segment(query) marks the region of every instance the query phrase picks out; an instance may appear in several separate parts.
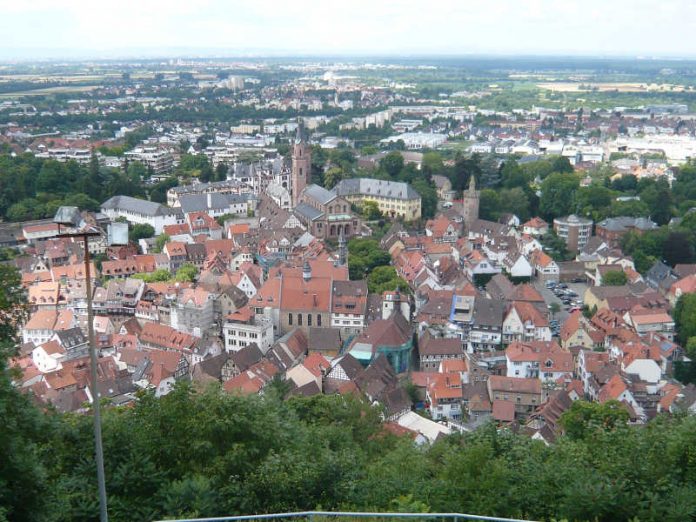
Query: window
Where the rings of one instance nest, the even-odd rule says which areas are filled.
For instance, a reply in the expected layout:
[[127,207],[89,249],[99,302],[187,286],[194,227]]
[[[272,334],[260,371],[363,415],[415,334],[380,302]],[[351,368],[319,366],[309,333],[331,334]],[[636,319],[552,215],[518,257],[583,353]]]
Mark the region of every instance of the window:
[[293,324],[293,315],[294,314],[290,313],[288,315],[288,324],[291,325]]
[[307,319],[307,326],[312,326],[312,318],[311,314],[308,314]]
[[319,326],[319,328],[322,324],[322,318],[320,314],[317,314],[317,326]]
[[302,318],[302,314],[298,314],[297,321],[298,326],[302,326],[303,323]]

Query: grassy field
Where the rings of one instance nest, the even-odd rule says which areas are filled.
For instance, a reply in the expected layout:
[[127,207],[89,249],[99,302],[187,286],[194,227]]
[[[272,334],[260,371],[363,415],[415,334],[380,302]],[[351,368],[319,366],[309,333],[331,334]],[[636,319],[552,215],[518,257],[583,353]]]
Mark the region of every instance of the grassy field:
[[0,93],[0,99],[17,98],[27,96],[38,96],[54,94],[66,94],[84,92],[88,92],[98,88],[100,85],[87,85],[85,86],[61,86],[33,89],[28,89],[20,91],[4,93]]

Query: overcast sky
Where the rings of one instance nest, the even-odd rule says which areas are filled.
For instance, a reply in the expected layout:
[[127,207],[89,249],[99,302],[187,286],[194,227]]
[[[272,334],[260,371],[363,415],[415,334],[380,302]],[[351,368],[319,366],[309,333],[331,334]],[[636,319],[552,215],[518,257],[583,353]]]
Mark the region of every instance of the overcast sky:
[[295,0],[121,0],[108,2],[100,0],[0,0],[0,56],[5,59],[68,56],[120,56],[177,54],[183,49],[212,51],[231,56],[253,53],[291,54],[370,54],[374,55],[453,54],[564,54],[696,57],[696,0]]

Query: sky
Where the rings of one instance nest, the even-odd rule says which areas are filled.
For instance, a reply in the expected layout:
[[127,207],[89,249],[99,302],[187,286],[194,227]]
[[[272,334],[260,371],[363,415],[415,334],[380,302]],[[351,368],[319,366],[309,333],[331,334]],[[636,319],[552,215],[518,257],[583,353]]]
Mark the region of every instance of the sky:
[[183,53],[234,56],[257,55],[365,55],[386,56],[499,54],[670,57],[695,58],[696,51],[696,2],[692,0],[290,0],[122,0],[107,2],[99,0],[0,0],[0,59],[19,59],[81,57],[175,56]]

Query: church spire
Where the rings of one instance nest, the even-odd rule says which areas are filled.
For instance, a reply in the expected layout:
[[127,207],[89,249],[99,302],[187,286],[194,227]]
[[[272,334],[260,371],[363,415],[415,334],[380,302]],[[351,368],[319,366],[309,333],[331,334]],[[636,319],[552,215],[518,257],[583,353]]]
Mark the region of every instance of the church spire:
[[298,117],[298,123],[296,131],[295,144],[299,144],[303,142],[302,126],[302,122]]
[[472,174],[470,178],[468,190],[470,193],[474,193],[476,190],[476,185],[475,176]]

